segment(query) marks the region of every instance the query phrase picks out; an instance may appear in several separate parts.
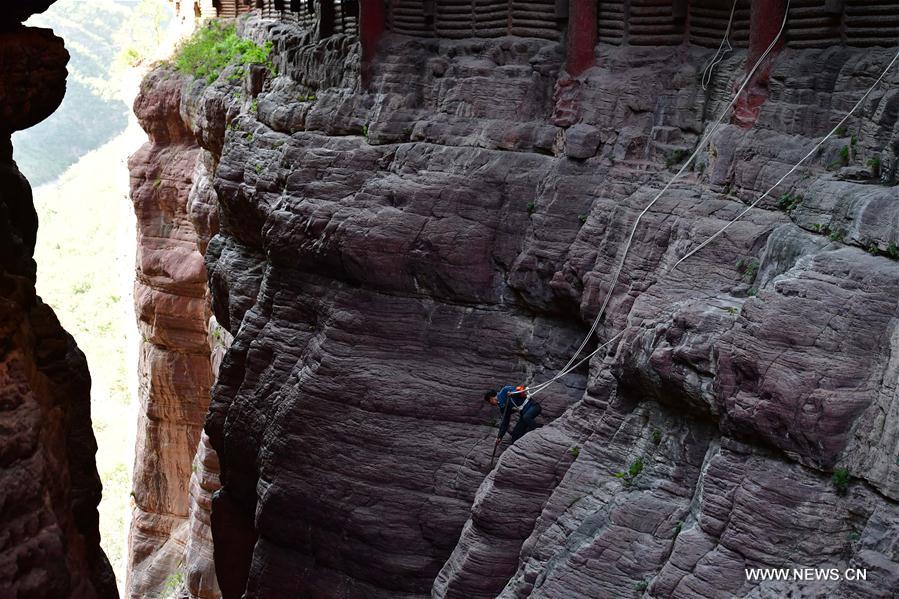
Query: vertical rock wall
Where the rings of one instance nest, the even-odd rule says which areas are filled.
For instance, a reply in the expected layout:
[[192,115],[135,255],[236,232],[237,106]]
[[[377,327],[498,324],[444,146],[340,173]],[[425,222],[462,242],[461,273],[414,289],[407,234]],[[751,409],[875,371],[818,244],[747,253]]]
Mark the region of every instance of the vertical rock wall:
[[209,313],[202,251],[216,225],[215,208],[205,201],[203,153],[179,112],[184,79],[165,71],[147,78],[135,103],[135,112],[151,140],[130,158],[131,192],[137,218],[137,276],[135,284],[136,311],[142,337],[139,368],[140,411],[133,484],[133,517],[129,541],[128,596],[145,597],[180,588],[193,581],[197,597],[215,597],[215,580],[193,574],[197,567],[193,560],[184,560],[192,531],[200,525],[188,518],[202,499],[198,481],[191,477],[206,462],[194,463],[213,378],[207,327]]
[[[278,75],[183,85],[178,113],[206,153],[201,168],[214,188],[222,225],[204,249],[214,317],[234,338],[222,362],[205,428],[222,470],[209,521],[223,597],[479,597],[778,596],[890,597],[899,580],[897,489],[896,335],[899,226],[894,166],[899,145],[895,71],[854,120],[765,202],[678,271],[669,267],[773,184],[854,103],[892,56],[890,49],[784,47],[770,60],[750,119],[720,127],[689,173],[643,216],[597,339],[619,339],[542,396],[545,426],[506,451],[491,471],[492,411],[479,399],[485,388],[508,382],[546,379],[565,363],[593,321],[634,221],[727,105],[759,43],[726,55],[705,91],[699,83],[715,44],[690,45],[684,27],[654,27],[655,1],[632,3],[640,18],[611,46],[602,38],[580,76],[564,72],[565,50],[551,38],[446,39],[387,35],[360,86],[360,48],[354,37],[338,35],[321,40],[295,24],[252,18],[242,21],[242,34],[273,43]],[[747,566],[868,567],[869,584],[756,584],[744,579]],[[202,507],[218,482],[196,476],[197,549],[207,535]],[[737,46],[751,40],[745,3],[740,4]],[[195,464],[215,467],[204,441]],[[164,71],[150,78],[153,90],[166,85]],[[185,157],[197,149],[191,140],[177,147]],[[835,468],[847,476],[846,485],[833,483]]]
[[94,457],[97,450],[90,419],[90,380],[86,360],[71,336],[62,327],[51,309],[35,294],[36,265],[32,258],[38,225],[30,187],[13,160],[10,134],[40,122],[58,107],[64,95],[68,54],[61,39],[48,30],[24,27],[20,24],[33,13],[47,9],[51,0],[18,2],[0,15],[0,430],[0,597],[61,598],[117,598],[114,574],[100,547],[97,507],[102,492]]

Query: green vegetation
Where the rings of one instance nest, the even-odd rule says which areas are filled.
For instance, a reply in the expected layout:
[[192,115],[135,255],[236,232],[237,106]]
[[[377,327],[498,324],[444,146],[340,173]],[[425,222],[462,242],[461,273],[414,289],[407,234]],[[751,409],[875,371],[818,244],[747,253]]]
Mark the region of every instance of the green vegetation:
[[634,586],[634,590],[641,593],[647,591],[650,582],[646,580],[642,580],[637,582]]
[[666,160],[666,167],[670,167],[681,164],[689,155],[689,151],[685,149],[676,149],[667,155]]
[[368,124],[364,124],[362,128],[362,134],[367,140],[369,136],[369,128]]
[[15,159],[23,173],[35,188],[55,179],[87,153],[98,148],[122,132],[127,125],[132,99],[129,87],[122,84],[129,64],[139,60],[135,57],[118,61],[117,56],[138,37],[129,35],[133,25],[140,19],[142,47],[155,48],[163,37],[154,35],[167,27],[169,10],[164,0],[142,0],[138,3],[109,0],[86,2],[79,0],[58,0],[48,10],[29,19],[27,25],[51,29],[64,40],[71,57],[67,67],[66,95],[60,108],[48,118],[34,127],[14,134]]
[[869,239],[862,243],[865,250],[872,255],[883,256],[895,260],[899,260],[899,248],[895,242],[889,243],[886,249],[881,249],[876,241]]
[[639,475],[643,471],[644,467],[644,462],[642,457],[638,457],[630,466],[628,471],[629,477],[633,478]]
[[880,175],[881,161],[879,157],[875,157],[867,160],[867,166],[871,168],[872,174],[876,177]]
[[527,204],[527,213],[530,215],[534,214],[536,210],[536,204],[533,200]]
[[802,202],[802,196],[788,192],[781,195],[778,201],[778,207],[788,214]]
[[579,455],[580,450],[579,446],[575,445],[576,446],[572,446],[569,450],[569,453],[576,459]]
[[258,113],[258,100],[254,98],[251,103],[249,110],[250,113],[254,115]]
[[578,220],[579,220],[581,224],[585,224],[587,220],[588,216],[585,214],[581,214],[578,216]]
[[846,493],[850,479],[850,475],[848,469],[844,468],[837,468],[834,472],[831,479],[834,486],[838,494],[842,495]]
[[651,433],[651,438],[654,444],[659,445],[662,439],[662,434],[660,430],[658,429],[653,429]]
[[160,599],[166,599],[174,597],[176,592],[183,582],[183,574],[179,569],[177,571],[168,576],[165,581],[162,589],[160,593]]
[[841,229],[836,229],[831,232],[829,237],[831,241],[841,241],[846,233]]
[[744,279],[750,282],[754,281],[758,273],[760,267],[760,263],[756,258],[745,259],[739,259],[736,266],[737,271],[741,273]]
[[119,48],[114,67],[119,70],[141,66],[152,60],[165,36],[165,30],[170,18],[171,9],[162,0],[140,0],[134,8],[129,9],[130,15],[113,37],[114,43]]
[[644,461],[642,457],[638,457],[630,465],[627,472],[620,472],[614,473],[614,476],[624,480],[626,484],[630,484],[644,469]]
[[850,148],[847,144],[841,147],[839,154],[842,166],[848,166],[850,159]]
[[228,78],[243,77],[244,67],[255,64],[266,66],[270,72],[274,72],[274,66],[270,58],[272,43],[268,42],[262,47],[250,40],[238,37],[234,24],[225,25],[218,21],[212,21],[204,27],[197,30],[192,37],[181,44],[172,60],[177,71],[205,81],[210,84],[217,80],[224,69],[230,66],[240,67]]
[[89,291],[92,285],[90,281],[81,281],[72,286],[72,292],[77,295],[83,294]]
[[675,534],[675,537],[679,535],[682,531],[683,526],[683,522],[682,521],[678,521],[675,526],[674,530]]
[[753,297],[757,295],[758,291],[758,287],[751,287],[747,292],[748,297]]

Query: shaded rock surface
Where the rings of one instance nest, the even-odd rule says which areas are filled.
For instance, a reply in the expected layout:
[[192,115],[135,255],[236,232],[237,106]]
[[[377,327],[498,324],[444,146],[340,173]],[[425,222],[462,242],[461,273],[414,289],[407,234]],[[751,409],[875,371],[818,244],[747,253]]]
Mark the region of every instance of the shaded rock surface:
[[[545,426],[510,447],[489,472],[494,413],[479,399],[485,389],[506,382],[546,380],[568,361],[599,309],[635,219],[726,106],[744,70],[745,51],[728,54],[705,92],[699,85],[707,49],[598,46],[599,64],[574,81],[561,72],[562,48],[553,41],[519,38],[450,41],[389,36],[383,39],[368,91],[357,86],[358,48],[342,35],[315,43],[294,25],[250,19],[242,23],[244,35],[273,42],[278,73],[259,89],[252,81],[181,84],[180,111],[209,158],[221,229],[208,242],[205,259],[215,318],[234,336],[214,389],[205,430],[222,468],[210,518],[219,580],[224,597],[523,597],[894,596],[899,572],[897,357],[899,287],[897,188],[838,179],[833,165],[851,144],[851,162],[894,164],[897,150],[896,71],[851,122],[856,137],[835,138],[763,203],[677,270],[672,265],[777,181],[848,110],[893,55],[888,49],[783,49],[770,67],[767,98],[750,130],[724,123],[689,173],[643,216],[596,337],[619,340],[541,396]],[[869,568],[869,581],[750,583],[744,567],[832,566]],[[830,480],[835,468],[847,469],[846,489]]]
[[57,108],[64,94],[68,55],[61,40],[48,31],[21,27],[20,21],[50,5],[50,1],[19,3],[0,20],[0,185],[0,424],[0,573],[0,597],[61,598],[117,598],[114,572],[100,547],[97,507],[102,488],[95,463],[96,444],[90,417],[90,378],[85,357],[51,310],[35,293],[36,266],[33,257],[37,226],[31,188],[14,163],[10,133],[41,121]]

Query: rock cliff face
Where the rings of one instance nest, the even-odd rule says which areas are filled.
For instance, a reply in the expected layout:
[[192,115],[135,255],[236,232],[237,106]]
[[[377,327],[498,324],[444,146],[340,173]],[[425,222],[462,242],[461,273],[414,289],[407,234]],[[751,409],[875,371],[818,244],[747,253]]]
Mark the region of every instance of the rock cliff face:
[[[899,318],[899,188],[894,186],[899,133],[898,68],[839,133],[764,202],[674,271],[676,261],[727,223],[780,178],[861,97],[895,53],[892,49],[779,47],[738,115],[727,108],[752,50],[737,49],[717,66],[707,91],[699,85],[713,51],[699,44],[598,44],[595,64],[575,77],[565,70],[565,48],[552,38],[452,39],[384,35],[362,88],[359,43],[345,34],[318,41],[295,24],[243,19],[243,34],[273,43],[278,77],[221,78],[213,86],[182,82],[170,96],[193,138],[170,151],[182,161],[199,145],[209,153],[204,168],[214,188],[221,226],[204,251],[214,316],[233,337],[213,391],[205,430],[221,464],[221,487],[212,500],[211,527],[218,580],[224,597],[630,597],[782,596],[891,597],[899,586]],[[490,470],[494,414],[480,398],[484,390],[506,382],[545,381],[564,365],[589,329],[622,259],[623,271],[589,350],[620,334],[615,342],[540,396],[545,425],[505,451]],[[743,569],[761,566],[867,568],[868,581],[754,583]],[[727,116],[691,170],[643,215],[626,258],[624,244],[637,217],[724,110]],[[148,116],[150,135],[182,136],[182,125]],[[151,89],[168,85],[157,71]]]
[[[133,485],[134,509],[129,541],[128,595],[132,597],[149,597],[189,588],[194,597],[217,597],[211,562],[211,545],[203,542],[202,526],[204,495],[212,491],[216,472],[207,473],[207,467],[216,467],[214,454],[204,459],[201,431],[208,404],[213,374],[207,325],[210,315],[202,251],[217,228],[217,213],[207,179],[207,154],[197,144],[191,130],[179,112],[185,79],[163,70],[150,76],[143,84],[135,103],[135,112],[151,140],[130,158],[131,190],[138,225],[135,303],[142,339],[139,368],[141,408]],[[209,560],[202,560],[201,553],[209,553]]]
[[63,598],[118,597],[113,572],[100,546],[97,507],[102,492],[94,457],[97,450],[90,419],[90,378],[84,356],[71,336],[61,326],[54,313],[35,293],[36,266],[33,257],[37,228],[31,188],[14,163],[10,134],[42,121],[58,107],[64,95],[68,54],[61,39],[48,30],[23,27],[20,23],[52,2],[21,2],[0,16],[0,253],[0,426],[0,532],[0,597]]

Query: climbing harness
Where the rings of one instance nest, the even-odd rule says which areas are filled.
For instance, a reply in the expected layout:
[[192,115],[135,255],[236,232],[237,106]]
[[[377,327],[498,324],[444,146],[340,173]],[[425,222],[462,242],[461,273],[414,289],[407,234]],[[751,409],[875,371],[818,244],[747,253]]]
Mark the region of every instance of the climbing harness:
[[[506,399],[510,408],[514,412],[521,412],[530,401],[530,395],[524,386],[517,386],[515,390],[507,394]],[[523,396],[524,400],[520,405],[516,405],[513,399],[516,398],[520,398]]]
[[[623,335],[626,329],[619,332],[581,359],[577,360],[598,327],[601,318],[604,314],[617,283],[637,229],[642,218],[656,202],[684,172],[717,131],[725,115],[729,112],[754,76],[759,67],[766,59],[784,32],[790,7],[791,0],[787,0],[782,24],[779,31],[745,78],[731,101],[688,159],[662,189],[639,214],[631,230],[610,287],[589,331],[575,353],[562,369],[552,378],[537,385],[525,387],[526,399],[521,408],[533,397],[547,388],[562,377],[575,370],[598,353],[606,349]],[[795,164],[770,187],[735,217],[709,237],[687,253],[669,268],[662,272],[662,277],[676,269],[686,260],[700,251],[756,207],[792,174],[844,125],[899,60],[899,50],[878,77],[840,121]],[[498,444],[495,443],[491,460],[492,469]],[[720,61],[715,62],[716,54],[709,66],[713,69]],[[736,4],[735,0],[731,13],[731,23]],[[729,35],[731,24],[729,23],[725,38]],[[473,450],[482,440],[478,440]],[[724,39],[719,50],[724,46]]]
[[590,329],[577,350],[560,372],[547,381],[528,387],[529,396],[534,396],[540,393],[562,377],[566,375],[573,370],[572,366],[580,355],[595,332],[607,308],[618,281],[638,227],[643,218],[654,205],[679,177],[685,172],[687,168],[710,141],[721,125],[725,116],[729,114],[747,86],[753,79],[757,71],[767,58],[783,34],[785,29],[790,8],[791,0],[787,0],[782,23],[778,32],[747,75],[729,103],[720,114],[706,135],[702,137],[697,147],[676,173],[645,207],[639,214],[632,227],[624,248],[622,255],[611,281],[608,291]]

